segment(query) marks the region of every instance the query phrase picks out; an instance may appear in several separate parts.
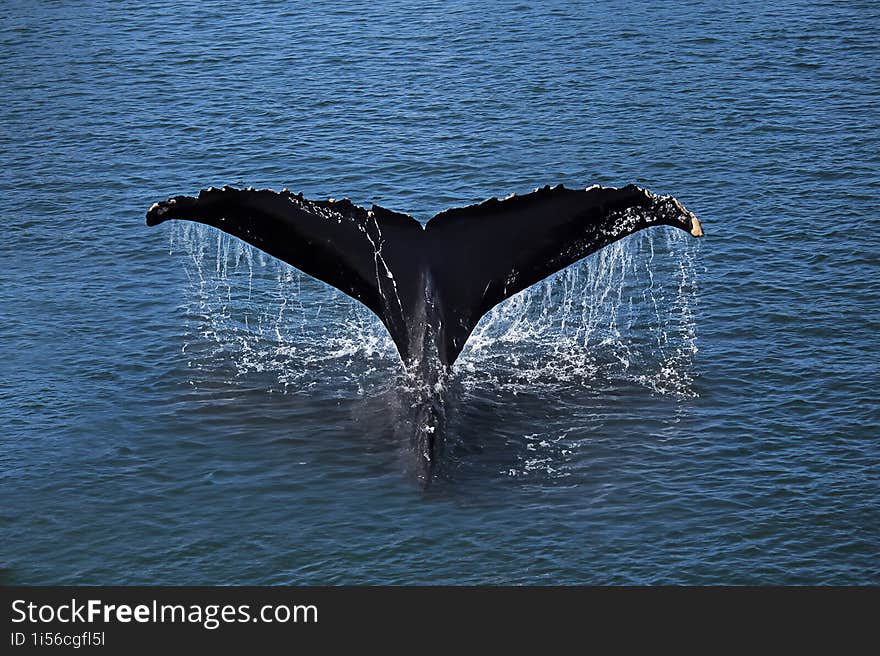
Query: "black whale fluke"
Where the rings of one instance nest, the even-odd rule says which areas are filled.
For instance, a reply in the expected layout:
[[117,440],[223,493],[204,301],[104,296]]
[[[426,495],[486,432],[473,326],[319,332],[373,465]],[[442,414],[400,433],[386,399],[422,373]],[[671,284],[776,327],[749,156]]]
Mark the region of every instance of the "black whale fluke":
[[368,210],[346,200],[313,201],[287,191],[223,188],[202,190],[197,198],[180,196],[154,204],[147,213],[147,225],[155,225],[173,218],[205,223],[237,237],[360,301],[379,317],[388,330],[408,371],[419,381],[411,405],[416,410],[414,443],[419,454],[419,478],[426,487],[433,477],[436,444],[442,440],[445,424],[445,377],[481,317],[500,302],[594,252],[634,232],[655,225],[671,225],[702,237],[702,229],[698,219],[671,196],[658,196],[640,187],[569,189],[560,186],[539,188],[534,193],[447,210],[431,218],[424,227],[415,218],[376,206]]
[[155,225],[172,218],[205,223],[237,237],[360,301],[379,317],[388,330],[407,368],[432,368],[435,362],[444,369],[452,366],[481,317],[500,302],[590,254],[634,232],[655,225],[672,225],[699,237],[704,233],[697,218],[672,196],[658,196],[640,187],[567,189],[561,186],[540,188],[531,193],[444,211],[430,219],[424,227],[414,218],[374,205],[369,211],[346,200],[313,201],[287,191],[223,188],[202,190],[197,197],[179,196],[153,205],[147,213],[147,225]]

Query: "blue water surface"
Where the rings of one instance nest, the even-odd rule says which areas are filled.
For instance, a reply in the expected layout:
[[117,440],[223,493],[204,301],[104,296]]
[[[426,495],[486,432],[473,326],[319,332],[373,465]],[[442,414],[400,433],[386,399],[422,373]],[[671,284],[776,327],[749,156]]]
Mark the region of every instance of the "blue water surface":
[[[0,221],[0,499],[0,582],[21,584],[880,583],[880,283],[880,110],[880,6],[871,2],[374,2],[8,2],[0,26]],[[195,225],[144,226],[144,214],[152,202],[212,185],[252,185],[376,203],[418,216],[544,185],[637,184],[678,197],[702,219],[707,236],[700,242],[666,227],[638,233],[499,306],[478,328],[450,383],[448,435],[435,484],[423,492],[415,477],[406,377],[379,322],[353,301],[236,241]]]

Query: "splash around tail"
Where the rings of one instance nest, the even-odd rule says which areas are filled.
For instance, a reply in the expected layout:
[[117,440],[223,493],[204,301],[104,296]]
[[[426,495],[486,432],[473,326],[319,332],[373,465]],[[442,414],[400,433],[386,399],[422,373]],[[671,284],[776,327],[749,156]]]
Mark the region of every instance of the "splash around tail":
[[591,254],[635,232],[656,225],[675,226],[698,238],[704,234],[700,221],[675,198],[657,195],[633,185],[621,188],[595,186],[577,191],[560,186],[540,188],[529,194],[447,210],[431,218],[424,227],[414,218],[374,205],[369,211],[346,200],[313,201],[287,191],[224,188],[203,190],[197,197],[178,196],[153,205],[147,213],[147,225],[156,225],[173,218],[207,224],[239,238],[358,300],[379,317],[391,336],[406,368],[423,382],[415,442],[425,468],[421,480],[430,481],[437,439],[445,427],[443,380],[481,318],[499,303]]

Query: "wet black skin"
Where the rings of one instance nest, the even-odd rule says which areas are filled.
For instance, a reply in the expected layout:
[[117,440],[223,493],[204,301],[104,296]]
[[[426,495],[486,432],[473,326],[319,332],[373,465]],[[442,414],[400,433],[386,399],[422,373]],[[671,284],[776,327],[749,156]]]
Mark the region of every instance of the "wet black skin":
[[147,224],[152,226],[174,218],[207,224],[237,237],[360,301],[378,316],[389,331],[405,367],[417,377],[424,389],[418,407],[416,444],[421,456],[420,478],[427,485],[432,475],[435,442],[442,436],[444,421],[442,382],[481,317],[498,303],[615,241],[646,227],[669,224],[701,237],[702,230],[697,219],[672,197],[661,197],[633,185],[618,189],[595,187],[584,190],[545,187],[528,194],[440,212],[423,227],[415,218],[376,206],[367,210],[346,200],[312,201],[286,191],[223,188],[202,190],[198,197],[179,196],[153,205],[147,214]]

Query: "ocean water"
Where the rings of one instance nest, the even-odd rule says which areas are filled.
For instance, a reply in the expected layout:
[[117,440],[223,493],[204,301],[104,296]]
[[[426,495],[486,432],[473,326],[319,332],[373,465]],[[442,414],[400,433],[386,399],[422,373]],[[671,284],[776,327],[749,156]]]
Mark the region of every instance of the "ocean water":
[[[3,229],[0,245],[0,582],[30,584],[273,584],[880,583],[880,283],[880,109],[879,7],[874,2],[604,3],[532,2],[172,3],[5,2],[0,31],[0,207]],[[372,202],[426,219],[442,209],[557,182],[572,186],[636,184],[677,197],[701,218],[707,237],[700,241],[665,227],[636,234],[500,305],[478,327],[449,382],[448,429],[436,480],[426,491],[416,481],[408,380],[379,321],[350,299],[241,243],[200,226],[170,223],[147,229],[143,215],[152,202],[212,185],[250,185]]]

